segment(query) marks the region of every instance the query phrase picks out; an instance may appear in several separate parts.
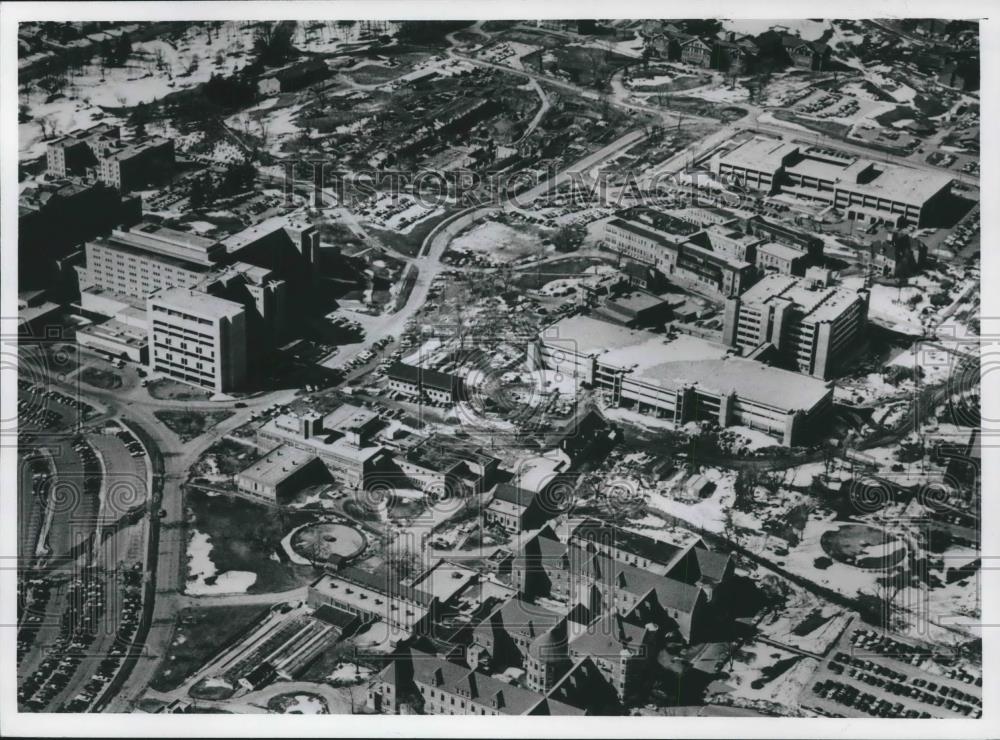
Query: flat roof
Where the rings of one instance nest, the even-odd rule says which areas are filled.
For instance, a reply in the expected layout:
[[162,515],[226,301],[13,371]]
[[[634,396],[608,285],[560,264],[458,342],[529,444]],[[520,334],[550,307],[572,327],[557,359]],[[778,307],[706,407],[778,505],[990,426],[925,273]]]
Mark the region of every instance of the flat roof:
[[[939,172],[868,160],[858,160],[844,171],[841,184],[860,193],[911,203],[922,203],[950,185],[953,180],[952,176]],[[872,180],[866,183],[857,183],[857,175],[870,166],[874,166],[880,173]]]
[[108,237],[93,241],[115,248],[129,248],[161,257],[168,257],[205,268],[214,265],[222,251],[219,242],[190,233],[147,223],[130,230],[114,229]]
[[413,584],[413,589],[422,593],[432,598],[436,597],[442,604],[449,601],[473,581],[478,575],[477,571],[446,560],[441,560],[436,564],[419,576]]
[[148,150],[167,145],[173,145],[173,140],[161,137],[155,137],[136,143],[130,144],[103,154],[103,158],[111,160],[120,160],[136,156]]
[[298,432],[299,417],[291,414],[282,414],[267,422],[260,431],[288,441],[294,440],[296,444],[308,445],[320,455],[329,454],[354,462],[363,463],[383,452],[383,448],[378,445],[370,445],[363,447],[357,447],[352,444],[338,432],[331,432],[327,431],[316,436],[305,438]]
[[279,484],[317,458],[313,453],[286,445],[281,445],[238,473],[238,475],[248,477],[260,482],[265,485],[275,485]]
[[223,239],[221,243],[225,246],[227,252],[232,253],[274,233],[279,230],[283,231],[288,228],[298,229],[307,227],[311,224],[288,215],[277,215],[250,226]]
[[806,375],[773,367],[756,361],[743,358],[728,357],[720,360],[665,362],[645,369],[637,374],[639,378],[671,388],[678,389],[690,385],[718,395],[726,395],[733,393],[745,400],[760,403],[780,409],[810,411],[832,391],[826,382]]
[[633,290],[619,296],[609,299],[609,303],[619,307],[635,311],[639,311],[660,306],[669,301],[666,299],[651,293],[641,290]]
[[828,181],[837,181],[842,177],[850,162],[837,163],[808,156],[804,156],[800,161],[786,167],[787,172]]
[[366,573],[364,577],[359,577],[363,572],[355,568],[346,568],[337,574],[325,574],[311,584],[310,589],[366,612],[381,612],[387,620],[413,624],[422,618],[426,614],[427,608],[410,599],[402,593],[397,579],[395,587],[391,581],[382,579],[376,574]]
[[323,417],[323,428],[331,430],[341,430],[354,431],[362,429],[372,422],[378,419],[378,414],[372,410],[352,404],[345,403]]
[[150,301],[160,304],[165,304],[187,312],[207,318],[219,319],[224,318],[231,318],[244,312],[244,307],[236,302],[216,297],[198,290],[180,287],[160,289],[148,297]]
[[800,148],[795,144],[768,137],[755,136],[721,156],[720,162],[730,165],[757,170],[768,171],[774,171],[781,167],[785,158]]
[[766,253],[784,259],[790,260],[808,255],[806,251],[792,246],[775,242],[767,242],[757,247],[758,253]]
[[662,334],[643,330],[629,329],[613,323],[582,315],[574,315],[560,320],[543,331],[541,337],[543,343],[554,341],[556,346],[600,359],[602,363],[623,368],[640,368],[661,362],[664,356],[672,356],[678,359],[706,359],[723,357],[731,351],[727,346],[686,334],[680,334],[671,340]]
[[747,291],[741,298],[744,305],[757,306],[784,301],[791,302],[807,321],[827,321],[835,319],[859,297],[857,292],[838,286],[811,288],[811,281],[799,277],[772,273],[765,276]]

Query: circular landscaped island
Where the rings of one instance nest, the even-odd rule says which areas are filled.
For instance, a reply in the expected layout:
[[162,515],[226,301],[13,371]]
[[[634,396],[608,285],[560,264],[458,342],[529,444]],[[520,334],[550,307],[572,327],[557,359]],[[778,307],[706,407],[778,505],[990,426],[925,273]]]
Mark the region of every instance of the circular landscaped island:
[[363,552],[366,546],[365,535],[359,530],[346,524],[334,522],[318,522],[303,527],[294,532],[291,538],[291,548],[300,556],[315,563],[326,563],[333,555],[343,560],[350,560]]
[[823,533],[820,541],[824,552],[836,561],[869,570],[883,570],[894,567],[904,560],[906,553],[906,546],[903,541],[886,530],[863,524],[845,524]]

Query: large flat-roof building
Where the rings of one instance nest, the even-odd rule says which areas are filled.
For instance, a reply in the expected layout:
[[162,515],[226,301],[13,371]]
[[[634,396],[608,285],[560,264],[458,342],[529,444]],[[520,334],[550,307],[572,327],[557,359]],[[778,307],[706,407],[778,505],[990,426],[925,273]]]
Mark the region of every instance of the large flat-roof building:
[[332,476],[348,487],[361,489],[371,482],[371,476],[380,469],[387,456],[384,448],[370,440],[370,430],[354,415],[353,410],[363,411],[357,407],[350,406],[352,413],[334,411],[331,415],[309,414],[302,417],[284,413],[269,421],[257,431],[259,441],[287,445],[317,456],[326,466]]
[[735,178],[745,187],[770,194],[784,192],[833,205],[850,219],[899,224],[924,225],[950,192],[952,178],[942,173],[871,160],[826,147],[812,146],[760,136],[755,136],[730,150],[712,157],[711,170],[717,176]]
[[298,489],[309,482],[322,479],[324,467],[318,457],[313,453],[286,445],[282,445],[272,450],[263,457],[236,474],[235,479],[237,490],[244,496],[270,504],[277,504],[279,496]]
[[203,292],[181,287],[173,287],[154,292],[147,300],[147,313],[149,324],[149,365],[151,371],[221,393],[240,389],[245,383],[247,375],[247,338],[245,308],[238,303],[215,297]]
[[98,176],[100,180],[114,187],[122,193],[127,193],[144,187],[149,184],[163,181],[173,169],[175,161],[174,140],[161,137],[153,137],[146,140],[123,146],[106,147],[98,156],[99,162]]
[[682,424],[692,420],[714,420],[721,426],[743,425],[766,432],[789,446],[803,441],[832,406],[832,388],[818,379],[761,364],[757,361],[730,356],[727,347],[683,334],[670,341],[660,334],[626,329],[584,315],[565,318],[541,332],[530,350],[543,367],[559,371],[603,391],[611,404],[637,407]]
[[827,379],[833,376],[850,352],[864,328],[868,310],[868,291],[853,291],[840,287],[814,287],[814,282],[789,275],[770,274],[741,296],[728,299],[724,311],[723,341],[728,345],[738,347],[746,354],[769,342],[799,372],[818,378]]
[[74,131],[48,143],[46,147],[46,164],[48,173],[58,177],[64,177],[71,174],[84,174],[87,168],[98,165],[98,153],[102,147],[102,142],[117,143],[120,139],[120,127],[110,124],[102,123],[85,130]]
[[109,236],[89,241],[85,246],[86,266],[78,268],[81,291],[94,286],[126,296],[144,298],[158,290],[171,287],[191,287],[203,280],[221,258],[225,257],[225,250],[221,243],[192,234],[152,224],[144,224],[132,230],[113,230]]
[[721,297],[738,294],[751,284],[755,276],[755,269],[751,263],[738,257],[736,248],[717,252],[711,243],[697,243],[694,236],[701,230],[690,222],[645,208],[637,208],[604,224],[604,243],[606,247],[634,260],[651,265],[673,281],[715,297]]

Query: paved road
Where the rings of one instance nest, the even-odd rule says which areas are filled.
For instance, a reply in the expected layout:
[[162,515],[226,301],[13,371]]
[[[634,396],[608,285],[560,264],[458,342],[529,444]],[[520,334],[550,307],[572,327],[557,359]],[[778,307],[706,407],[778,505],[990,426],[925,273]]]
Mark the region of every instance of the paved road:
[[553,177],[526,191],[517,195],[513,200],[517,206],[524,206],[529,205],[542,196],[557,189],[563,184],[570,181],[573,173],[585,174],[616,154],[646,138],[646,134],[639,129],[625,134],[601,149],[581,159],[558,173]]
[[245,593],[238,593],[201,596],[185,595],[178,598],[176,602],[180,608],[191,607],[239,606],[248,605],[264,605],[295,601],[304,601],[308,594],[308,586],[304,586],[280,592],[251,594]]

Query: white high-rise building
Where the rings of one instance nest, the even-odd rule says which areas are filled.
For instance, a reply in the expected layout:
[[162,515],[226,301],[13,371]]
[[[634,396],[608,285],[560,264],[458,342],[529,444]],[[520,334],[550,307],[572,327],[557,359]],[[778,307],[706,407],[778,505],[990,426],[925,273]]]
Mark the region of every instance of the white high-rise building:
[[241,304],[187,288],[171,288],[155,292],[147,301],[149,325],[149,363],[151,371],[222,393],[238,389],[245,383],[247,375],[247,330],[245,309]]

